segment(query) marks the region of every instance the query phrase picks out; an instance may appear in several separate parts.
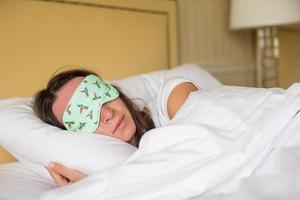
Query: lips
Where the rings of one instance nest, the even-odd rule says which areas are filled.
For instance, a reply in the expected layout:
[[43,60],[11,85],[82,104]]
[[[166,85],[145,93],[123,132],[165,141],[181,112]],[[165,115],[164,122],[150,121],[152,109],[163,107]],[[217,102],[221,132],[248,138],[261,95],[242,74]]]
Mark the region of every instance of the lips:
[[115,132],[115,131],[123,127],[120,127],[124,124],[124,120],[125,116],[124,114],[123,117],[122,115],[116,124],[116,126],[113,132],[114,134]]

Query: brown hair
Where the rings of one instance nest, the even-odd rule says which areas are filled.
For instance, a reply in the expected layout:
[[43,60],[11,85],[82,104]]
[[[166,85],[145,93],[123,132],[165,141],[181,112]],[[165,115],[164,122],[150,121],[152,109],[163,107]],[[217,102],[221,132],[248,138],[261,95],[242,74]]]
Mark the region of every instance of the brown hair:
[[[58,127],[62,129],[66,129],[57,119],[54,114],[52,110],[52,106],[56,98],[56,94],[61,87],[69,81],[74,78],[80,76],[84,77],[93,74],[99,76],[98,74],[92,71],[84,69],[74,69],[72,70],[64,71],[53,75],[48,82],[46,88],[41,90],[37,92],[33,100],[33,109],[37,116],[42,120],[47,123]],[[141,138],[145,132],[156,127],[149,113],[149,110],[145,106],[143,110],[139,109],[137,105],[118,88],[119,87],[113,86],[120,92],[120,97],[124,102],[128,109],[135,123],[136,127],[136,131],[134,136],[137,147],[138,146]]]

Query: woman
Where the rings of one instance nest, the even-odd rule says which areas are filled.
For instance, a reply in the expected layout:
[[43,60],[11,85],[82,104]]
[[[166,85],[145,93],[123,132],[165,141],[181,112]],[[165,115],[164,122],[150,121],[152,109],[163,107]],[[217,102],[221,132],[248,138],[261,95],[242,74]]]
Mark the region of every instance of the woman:
[[[52,77],[49,81],[46,88],[38,92],[35,96],[33,104],[33,108],[36,114],[45,122],[55,126],[75,132],[79,131],[107,135],[121,140],[137,147],[138,147],[140,140],[144,133],[151,129],[165,124],[172,119],[191,92],[198,89],[194,84],[185,79],[181,78],[170,81],[165,87],[165,91],[164,95],[159,96],[161,102],[166,102],[166,110],[164,110],[164,105],[155,105],[157,111],[150,112],[146,107],[142,110],[139,110],[138,106],[116,87],[101,79],[95,72],[82,69],[75,69],[61,72]],[[87,176],[76,170],[70,169],[58,163],[51,162],[47,168],[57,185],[62,186],[76,182]]]

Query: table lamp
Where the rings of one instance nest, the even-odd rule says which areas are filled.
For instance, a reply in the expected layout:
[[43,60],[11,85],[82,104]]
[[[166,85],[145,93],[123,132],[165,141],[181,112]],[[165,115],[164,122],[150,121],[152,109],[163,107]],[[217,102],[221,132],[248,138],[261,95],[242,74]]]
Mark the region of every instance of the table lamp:
[[279,87],[279,41],[277,31],[277,27],[280,26],[295,24],[300,23],[300,0],[231,0],[230,11],[230,29],[234,30],[247,29],[256,29],[256,87]]

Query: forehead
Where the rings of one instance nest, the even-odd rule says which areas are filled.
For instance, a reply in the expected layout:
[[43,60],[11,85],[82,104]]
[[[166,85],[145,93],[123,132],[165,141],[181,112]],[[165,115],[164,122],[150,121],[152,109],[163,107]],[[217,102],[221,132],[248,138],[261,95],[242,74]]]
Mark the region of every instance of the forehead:
[[52,107],[52,110],[57,119],[62,123],[63,115],[64,111],[67,106],[68,103],[76,89],[81,82],[85,77],[75,77],[69,81],[59,89],[56,95],[56,99]]

